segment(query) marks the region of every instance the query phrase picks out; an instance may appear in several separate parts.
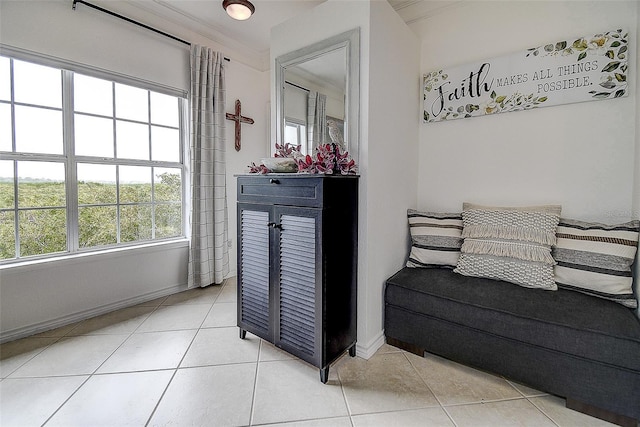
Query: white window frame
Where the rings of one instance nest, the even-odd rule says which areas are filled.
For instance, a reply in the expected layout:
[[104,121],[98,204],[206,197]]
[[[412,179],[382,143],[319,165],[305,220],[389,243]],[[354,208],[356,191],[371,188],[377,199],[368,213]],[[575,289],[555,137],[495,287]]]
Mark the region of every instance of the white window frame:
[[[17,226],[15,230],[16,258],[0,259],[0,266],[35,260],[45,260],[66,257],[75,254],[85,254],[129,247],[133,248],[161,242],[187,241],[188,226],[189,184],[188,152],[189,131],[189,109],[187,92],[133,77],[111,72],[80,64],[3,45],[0,45],[0,55],[15,60],[23,61],[54,68],[62,71],[62,92],[63,136],[63,154],[47,154],[0,151],[0,160],[21,161],[49,161],[65,164],[65,170],[67,249],[63,252],[59,252],[19,257],[19,231]],[[164,238],[155,238],[155,218],[152,214],[152,235],[151,239],[82,248],[79,247],[79,234],[77,168],[78,163],[84,163],[180,169],[182,186],[181,201],[182,228],[180,236]],[[178,128],[179,132],[180,156],[179,162],[144,160],[122,159],[116,157],[108,158],[75,155],[74,135],[73,78],[75,73],[97,78],[179,98],[180,112]],[[15,102],[12,83],[12,98],[10,102],[13,121],[15,105],[34,106],[42,109],[41,106]],[[151,205],[153,210],[164,202],[157,203],[153,199],[148,203],[133,203],[137,205]],[[16,196],[13,209],[16,221],[20,210]],[[15,125],[12,125],[12,150],[15,150]],[[120,209],[117,209],[117,227],[120,228]],[[129,203],[121,203],[118,196],[116,206],[125,206]],[[148,122],[126,121],[151,125],[150,115]],[[89,116],[102,117],[104,116],[81,113]],[[17,182],[14,182],[14,191],[17,191]],[[14,176],[17,163],[14,162]],[[151,151],[151,131],[149,141]],[[152,175],[152,192],[154,188]]]
[[[307,122],[291,117],[285,117],[285,127],[288,126],[296,127],[297,137],[297,141],[302,147],[301,154],[312,154],[312,150],[308,143],[307,138],[307,128],[306,130]],[[302,129],[304,126],[304,130]]]

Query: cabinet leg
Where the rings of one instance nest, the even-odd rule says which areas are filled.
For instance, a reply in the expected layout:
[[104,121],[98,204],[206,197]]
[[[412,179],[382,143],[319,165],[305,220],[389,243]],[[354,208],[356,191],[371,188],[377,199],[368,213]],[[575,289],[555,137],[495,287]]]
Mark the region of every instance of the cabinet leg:
[[349,353],[350,357],[355,357],[356,355],[356,344],[353,344],[352,347],[349,348]]
[[329,374],[329,366],[327,366],[325,367],[320,369],[320,379],[323,384],[326,384],[328,380]]
[[245,330],[240,328],[239,333],[239,337],[244,340],[246,336],[246,332],[248,331]]

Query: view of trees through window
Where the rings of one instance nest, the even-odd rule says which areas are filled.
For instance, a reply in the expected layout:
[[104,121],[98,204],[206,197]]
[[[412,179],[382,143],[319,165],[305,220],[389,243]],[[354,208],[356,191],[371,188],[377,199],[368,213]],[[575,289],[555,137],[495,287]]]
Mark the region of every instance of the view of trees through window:
[[185,99],[150,90],[10,58],[0,56],[0,261],[98,248],[184,236],[183,203],[183,130],[180,118],[185,105]]

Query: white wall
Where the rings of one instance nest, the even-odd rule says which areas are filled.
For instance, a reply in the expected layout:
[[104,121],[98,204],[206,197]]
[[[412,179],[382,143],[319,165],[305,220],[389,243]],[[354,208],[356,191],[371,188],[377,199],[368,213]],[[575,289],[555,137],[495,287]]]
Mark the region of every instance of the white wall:
[[269,130],[270,105],[269,98],[269,71],[258,71],[232,60],[226,67],[225,75],[227,84],[226,99],[226,111],[234,111],[236,99],[240,99],[242,104],[242,115],[254,119],[254,125],[242,124],[241,129],[241,151],[236,151],[234,145],[235,137],[234,133],[235,123],[231,121],[226,121],[227,196],[229,224],[229,237],[233,243],[229,253],[230,269],[229,277],[236,275],[237,253],[237,212],[236,208],[237,198],[237,179],[233,176],[248,172],[248,166],[253,162],[259,164],[261,158],[270,157]]
[[[418,41],[385,0],[367,2],[330,0],[304,14],[273,28],[271,36],[271,64],[275,62],[275,57],[360,26],[360,135],[358,160],[360,172],[358,270],[358,335],[357,354],[369,358],[383,342],[383,296],[385,279],[403,266],[407,252],[406,209],[416,204],[417,146],[419,116]],[[274,88],[275,75],[272,71],[271,81]],[[275,100],[275,89],[270,96]],[[272,123],[276,117],[272,112]]]
[[[563,216],[611,223],[625,221],[631,217],[637,139],[637,72],[635,59],[639,50],[637,45],[632,45],[629,86],[632,90],[627,98],[548,107],[530,111],[420,125],[420,137],[418,206],[422,209],[460,211],[463,200],[489,204],[517,204],[560,203],[563,207]],[[411,25],[422,41],[422,73],[520,51],[526,48],[576,36],[588,35],[619,28],[628,28],[636,41],[638,2],[562,1],[476,1],[463,6],[445,9],[439,14]]]
[[[629,96],[622,99],[588,102],[544,108],[538,110],[420,125],[420,165],[418,203],[420,209],[459,211],[463,200],[489,204],[515,204],[560,203],[563,207],[563,217],[617,223],[640,217],[640,89],[637,84],[640,66],[640,4],[636,1],[519,1],[479,1],[463,6],[449,8],[434,16],[410,25],[422,40],[422,72],[490,58],[555,41],[621,28],[630,30],[629,77]],[[636,264],[636,277],[640,277],[640,265]],[[636,279],[636,294],[640,287]]]
[[[70,257],[33,265],[3,266],[0,270],[0,341],[5,341],[160,296],[186,289],[188,248],[186,240],[181,242],[79,257]],[[0,2],[0,44],[104,70],[184,91],[189,91],[189,47],[80,5],[76,11],[71,10],[71,1],[4,1]],[[242,114],[254,118],[255,125],[242,125],[243,147],[239,153],[234,150],[234,127],[232,122],[226,122],[228,196],[231,275],[235,275],[235,211],[236,191],[234,174],[246,172],[248,163],[268,154],[268,72],[258,71],[232,59],[226,66],[226,111],[233,111],[236,98],[242,100]],[[177,35],[192,42],[212,47],[233,58],[235,54],[196,34],[187,33]]]
[[0,43],[72,61],[89,66],[140,78],[185,91],[189,90],[189,49],[184,45],[82,5],[78,5],[76,12],[71,9],[72,1],[62,0],[38,1],[4,1],[0,2]]

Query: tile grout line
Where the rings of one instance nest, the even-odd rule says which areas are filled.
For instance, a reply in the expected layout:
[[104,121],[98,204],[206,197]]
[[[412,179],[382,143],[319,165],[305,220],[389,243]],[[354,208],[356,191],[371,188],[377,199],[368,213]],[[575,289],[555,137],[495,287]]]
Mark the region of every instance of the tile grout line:
[[[137,328],[136,328],[110,353],[92,372],[88,374],[86,380],[75,390],[69,396],[45,421],[42,425],[46,425],[77,393],[96,373],[113,355],[123,344],[129,340]],[[62,338],[66,337],[84,321],[80,321],[75,327],[70,330],[68,334]],[[89,334],[81,335],[79,337],[86,336],[93,336]],[[68,377],[68,375],[64,375],[60,377]],[[148,317],[155,309],[146,316]],[[142,324],[147,318],[140,323]]]
[[[440,407],[445,413],[448,418],[453,424],[454,426],[458,427],[458,425],[455,421],[452,416],[443,404],[431,387],[430,387],[425,378],[423,378],[420,374],[418,370],[407,355],[406,352],[402,352],[403,355],[413,369],[416,374],[422,381],[432,394],[438,403]],[[424,358],[424,353],[422,357]]]
[[77,392],[91,379],[93,375],[88,375],[86,379],[77,388],[62,402],[58,408],[54,410],[51,414],[42,424],[42,426],[44,426],[60,411]]
[[[96,375],[100,375],[96,373],[115,353],[119,349],[132,337],[137,329],[161,306],[160,302],[154,309],[149,312],[144,320],[131,332],[127,336],[104,360],[92,373],[88,374],[86,380],[52,413],[42,425],[46,425],[69,401],[88,381]],[[66,334],[57,341],[58,342],[64,338],[67,338],[71,332],[77,328],[80,324],[89,319],[86,319],[80,322]],[[96,335],[86,334],[81,336],[98,336]],[[70,375],[63,375],[62,377],[67,377]],[[113,334],[116,335],[125,335],[123,334]],[[167,298],[166,296],[163,301]]]
[[542,409],[527,397],[525,397],[528,402],[532,405],[546,417],[555,425],[559,427],[560,425],[549,415]]
[[[67,335],[63,335],[59,337],[39,337],[47,340],[47,338],[54,339],[54,341],[49,344],[45,346],[39,351],[27,360],[14,369],[9,373],[6,376],[2,377],[2,380],[7,379],[26,364],[33,360],[33,359],[39,355],[44,351],[64,338]],[[6,343],[0,345],[0,349],[4,345],[8,344]],[[22,339],[28,339],[33,337],[26,337]]]
[[206,319],[209,313],[212,309],[216,299],[220,295],[218,294],[211,305],[207,313],[204,317],[200,325],[197,329],[185,351],[180,360],[177,364],[172,375],[155,405],[148,418],[144,426],[148,426],[156,412],[167,392],[179,370],[185,358],[197,336],[201,329],[202,325]]
[[264,342],[261,338],[259,342],[258,356],[258,360],[256,361],[256,365],[254,377],[254,383],[252,397],[250,412],[249,417],[249,426],[253,426],[253,422],[255,405],[257,390],[258,372],[260,364],[260,357],[262,350],[263,342]]
[[[344,384],[341,377],[339,367],[335,366],[336,372],[336,374],[338,381],[340,384],[342,395],[347,409],[347,413],[349,418],[349,421],[352,427],[355,427],[354,422],[352,416],[352,411],[349,404],[346,394]],[[343,358],[341,357],[335,362],[337,362]]]
[[178,367],[173,370],[174,371],[172,375],[155,405],[148,418],[144,426],[148,426],[156,412],[166,393],[173,381],[178,371]]
[[[432,394],[441,408],[444,408],[444,405],[433,390],[429,385],[425,379],[420,374],[418,370],[407,355],[406,352],[402,352],[403,355],[413,369],[416,375],[425,385]],[[418,357],[420,356],[415,355]]]

